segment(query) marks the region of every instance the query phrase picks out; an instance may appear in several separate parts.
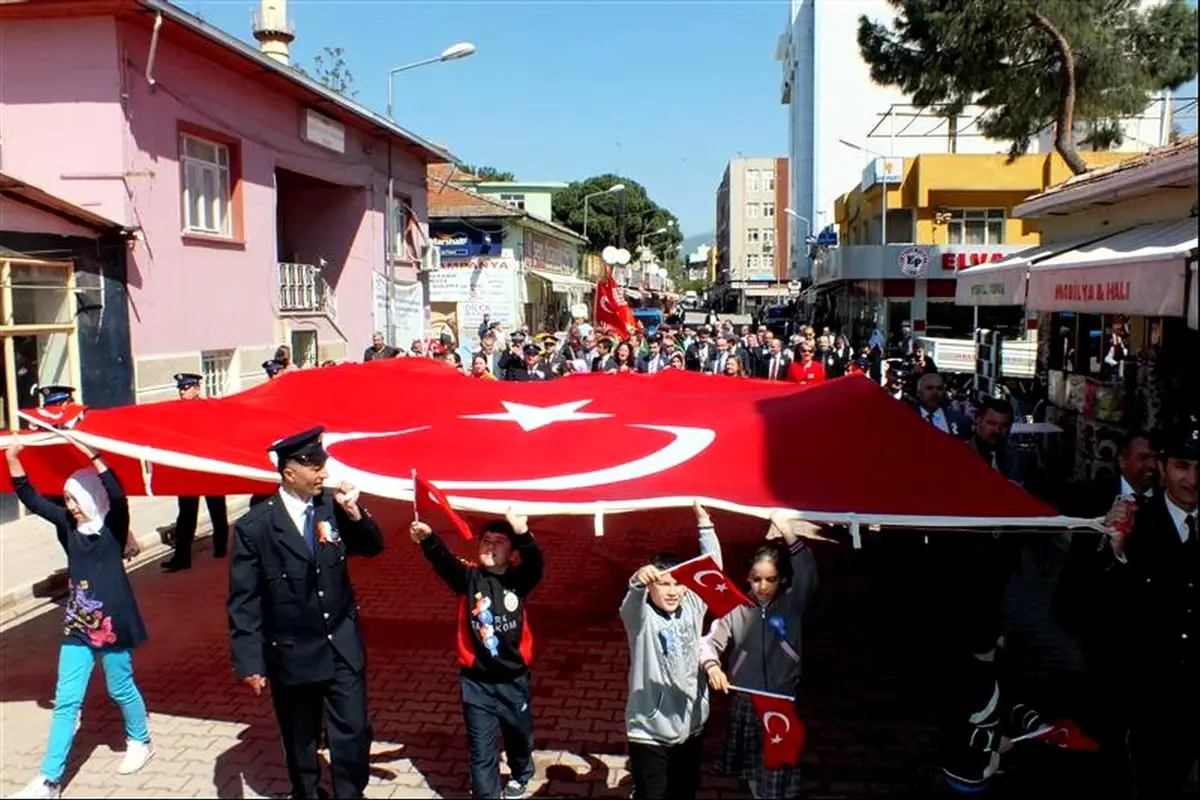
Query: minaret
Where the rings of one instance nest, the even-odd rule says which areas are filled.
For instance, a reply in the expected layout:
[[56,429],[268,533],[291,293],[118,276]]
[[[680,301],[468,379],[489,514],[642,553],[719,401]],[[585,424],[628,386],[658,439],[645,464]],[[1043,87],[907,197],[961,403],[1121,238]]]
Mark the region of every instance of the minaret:
[[252,25],[254,38],[259,42],[260,50],[268,56],[284,64],[289,64],[289,46],[295,37],[293,25],[287,16],[286,0],[260,0],[260,10],[253,15]]

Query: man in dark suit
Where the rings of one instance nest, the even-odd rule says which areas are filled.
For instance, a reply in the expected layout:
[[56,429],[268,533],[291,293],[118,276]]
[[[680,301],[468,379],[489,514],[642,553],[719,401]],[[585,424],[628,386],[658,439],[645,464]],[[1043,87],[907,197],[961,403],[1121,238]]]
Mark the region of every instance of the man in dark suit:
[[685,354],[685,368],[690,371],[699,372],[710,372],[712,368],[712,360],[715,354],[715,348],[710,338],[711,330],[706,324],[698,327],[696,340],[686,347]]
[[971,422],[945,403],[945,386],[943,378],[938,373],[930,373],[921,376],[916,385],[917,395],[911,404],[921,417],[938,429],[960,439],[967,439],[971,432]]
[[1194,420],[1188,428],[1168,435],[1159,456],[1163,489],[1139,506],[1123,497],[1115,503],[1106,520],[1110,528],[1109,547],[1104,550],[1109,591],[1104,608],[1112,635],[1118,640],[1112,651],[1124,656],[1112,675],[1110,700],[1123,706],[1128,724],[1128,741],[1137,798],[1172,800],[1182,797],[1190,773],[1200,756],[1200,728],[1190,722],[1200,715],[1200,537],[1197,522],[1197,476],[1200,459],[1200,429]]
[[[200,497],[180,495],[177,499],[178,511],[174,532],[174,551],[170,559],[161,563],[160,567],[168,573],[191,568],[192,546],[198,523]],[[205,498],[212,529],[213,557],[222,558],[226,556],[229,530],[227,505],[225,496],[210,496]],[[180,400],[199,400],[201,396],[202,375],[193,373],[179,373],[174,376]]]
[[773,337],[768,344],[768,351],[758,362],[759,371],[758,377],[770,380],[787,380],[789,368],[792,360],[790,355],[784,350],[782,340]]
[[986,398],[981,403],[976,414],[973,436],[968,441],[968,445],[990,466],[1004,477],[1019,484],[1023,484],[1017,453],[1010,445],[1010,436],[1014,415],[1013,407],[1007,400]]
[[550,380],[553,376],[552,370],[542,361],[541,350],[536,344],[530,343],[523,346],[523,361],[509,364],[504,375],[505,380],[518,382],[539,381]]
[[331,758],[333,797],[361,798],[368,779],[372,730],[368,719],[365,675],[366,655],[346,560],[348,555],[376,556],[384,549],[380,528],[358,504],[358,490],[345,482],[332,491],[325,488],[327,454],[320,443],[323,429],[317,428],[280,440],[271,447],[282,479],[279,491],[249,511],[235,525],[227,608],[234,667],[238,678],[259,696],[269,684],[285,754],[293,798],[324,797],[317,754],[323,720]]
[[637,372],[645,374],[656,374],[666,368],[669,361],[668,354],[664,353],[662,347],[659,336],[655,335],[648,338],[646,343],[647,347],[646,353],[638,356],[636,363]]

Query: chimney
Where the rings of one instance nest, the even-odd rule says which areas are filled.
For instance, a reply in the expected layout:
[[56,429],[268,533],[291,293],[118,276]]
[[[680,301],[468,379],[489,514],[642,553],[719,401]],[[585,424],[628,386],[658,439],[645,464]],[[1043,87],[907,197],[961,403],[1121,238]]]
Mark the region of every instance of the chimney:
[[284,64],[289,64],[289,47],[295,36],[293,24],[287,17],[286,0],[260,0],[260,8],[252,17],[253,36],[258,41],[261,52]]

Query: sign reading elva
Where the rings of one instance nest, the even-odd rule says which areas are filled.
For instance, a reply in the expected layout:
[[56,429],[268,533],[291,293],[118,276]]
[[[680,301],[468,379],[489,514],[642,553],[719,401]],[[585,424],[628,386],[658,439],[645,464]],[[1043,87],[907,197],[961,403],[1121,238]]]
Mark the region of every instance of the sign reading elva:
[[499,230],[491,231],[454,226],[431,225],[430,242],[437,246],[443,259],[464,258],[479,256],[500,257],[503,243],[503,232]]

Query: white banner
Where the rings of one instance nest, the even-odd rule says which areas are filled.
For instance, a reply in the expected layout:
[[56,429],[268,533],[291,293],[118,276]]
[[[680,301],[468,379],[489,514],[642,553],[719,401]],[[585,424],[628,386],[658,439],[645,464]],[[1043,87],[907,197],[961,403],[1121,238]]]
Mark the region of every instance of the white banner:
[[1185,261],[1181,258],[1164,261],[1135,263],[1115,263],[1072,268],[1034,267],[1030,270],[1027,306],[1031,311],[1067,311],[1148,316],[1183,316],[1185,312],[1186,270]]
[[1025,304],[1026,296],[1026,280],[1027,264],[1007,267],[979,266],[967,269],[957,273],[955,304],[965,306],[1020,306]]
[[414,339],[424,339],[425,325],[424,305],[420,283],[393,282],[391,301],[391,331],[388,330],[388,278],[378,273],[374,273],[374,307],[375,329],[384,333],[385,339],[408,352]]
[[473,258],[462,260],[442,260],[440,269],[429,272],[430,302],[478,303],[493,304],[510,304],[514,302],[516,287],[516,267],[513,261],[501,258]]

